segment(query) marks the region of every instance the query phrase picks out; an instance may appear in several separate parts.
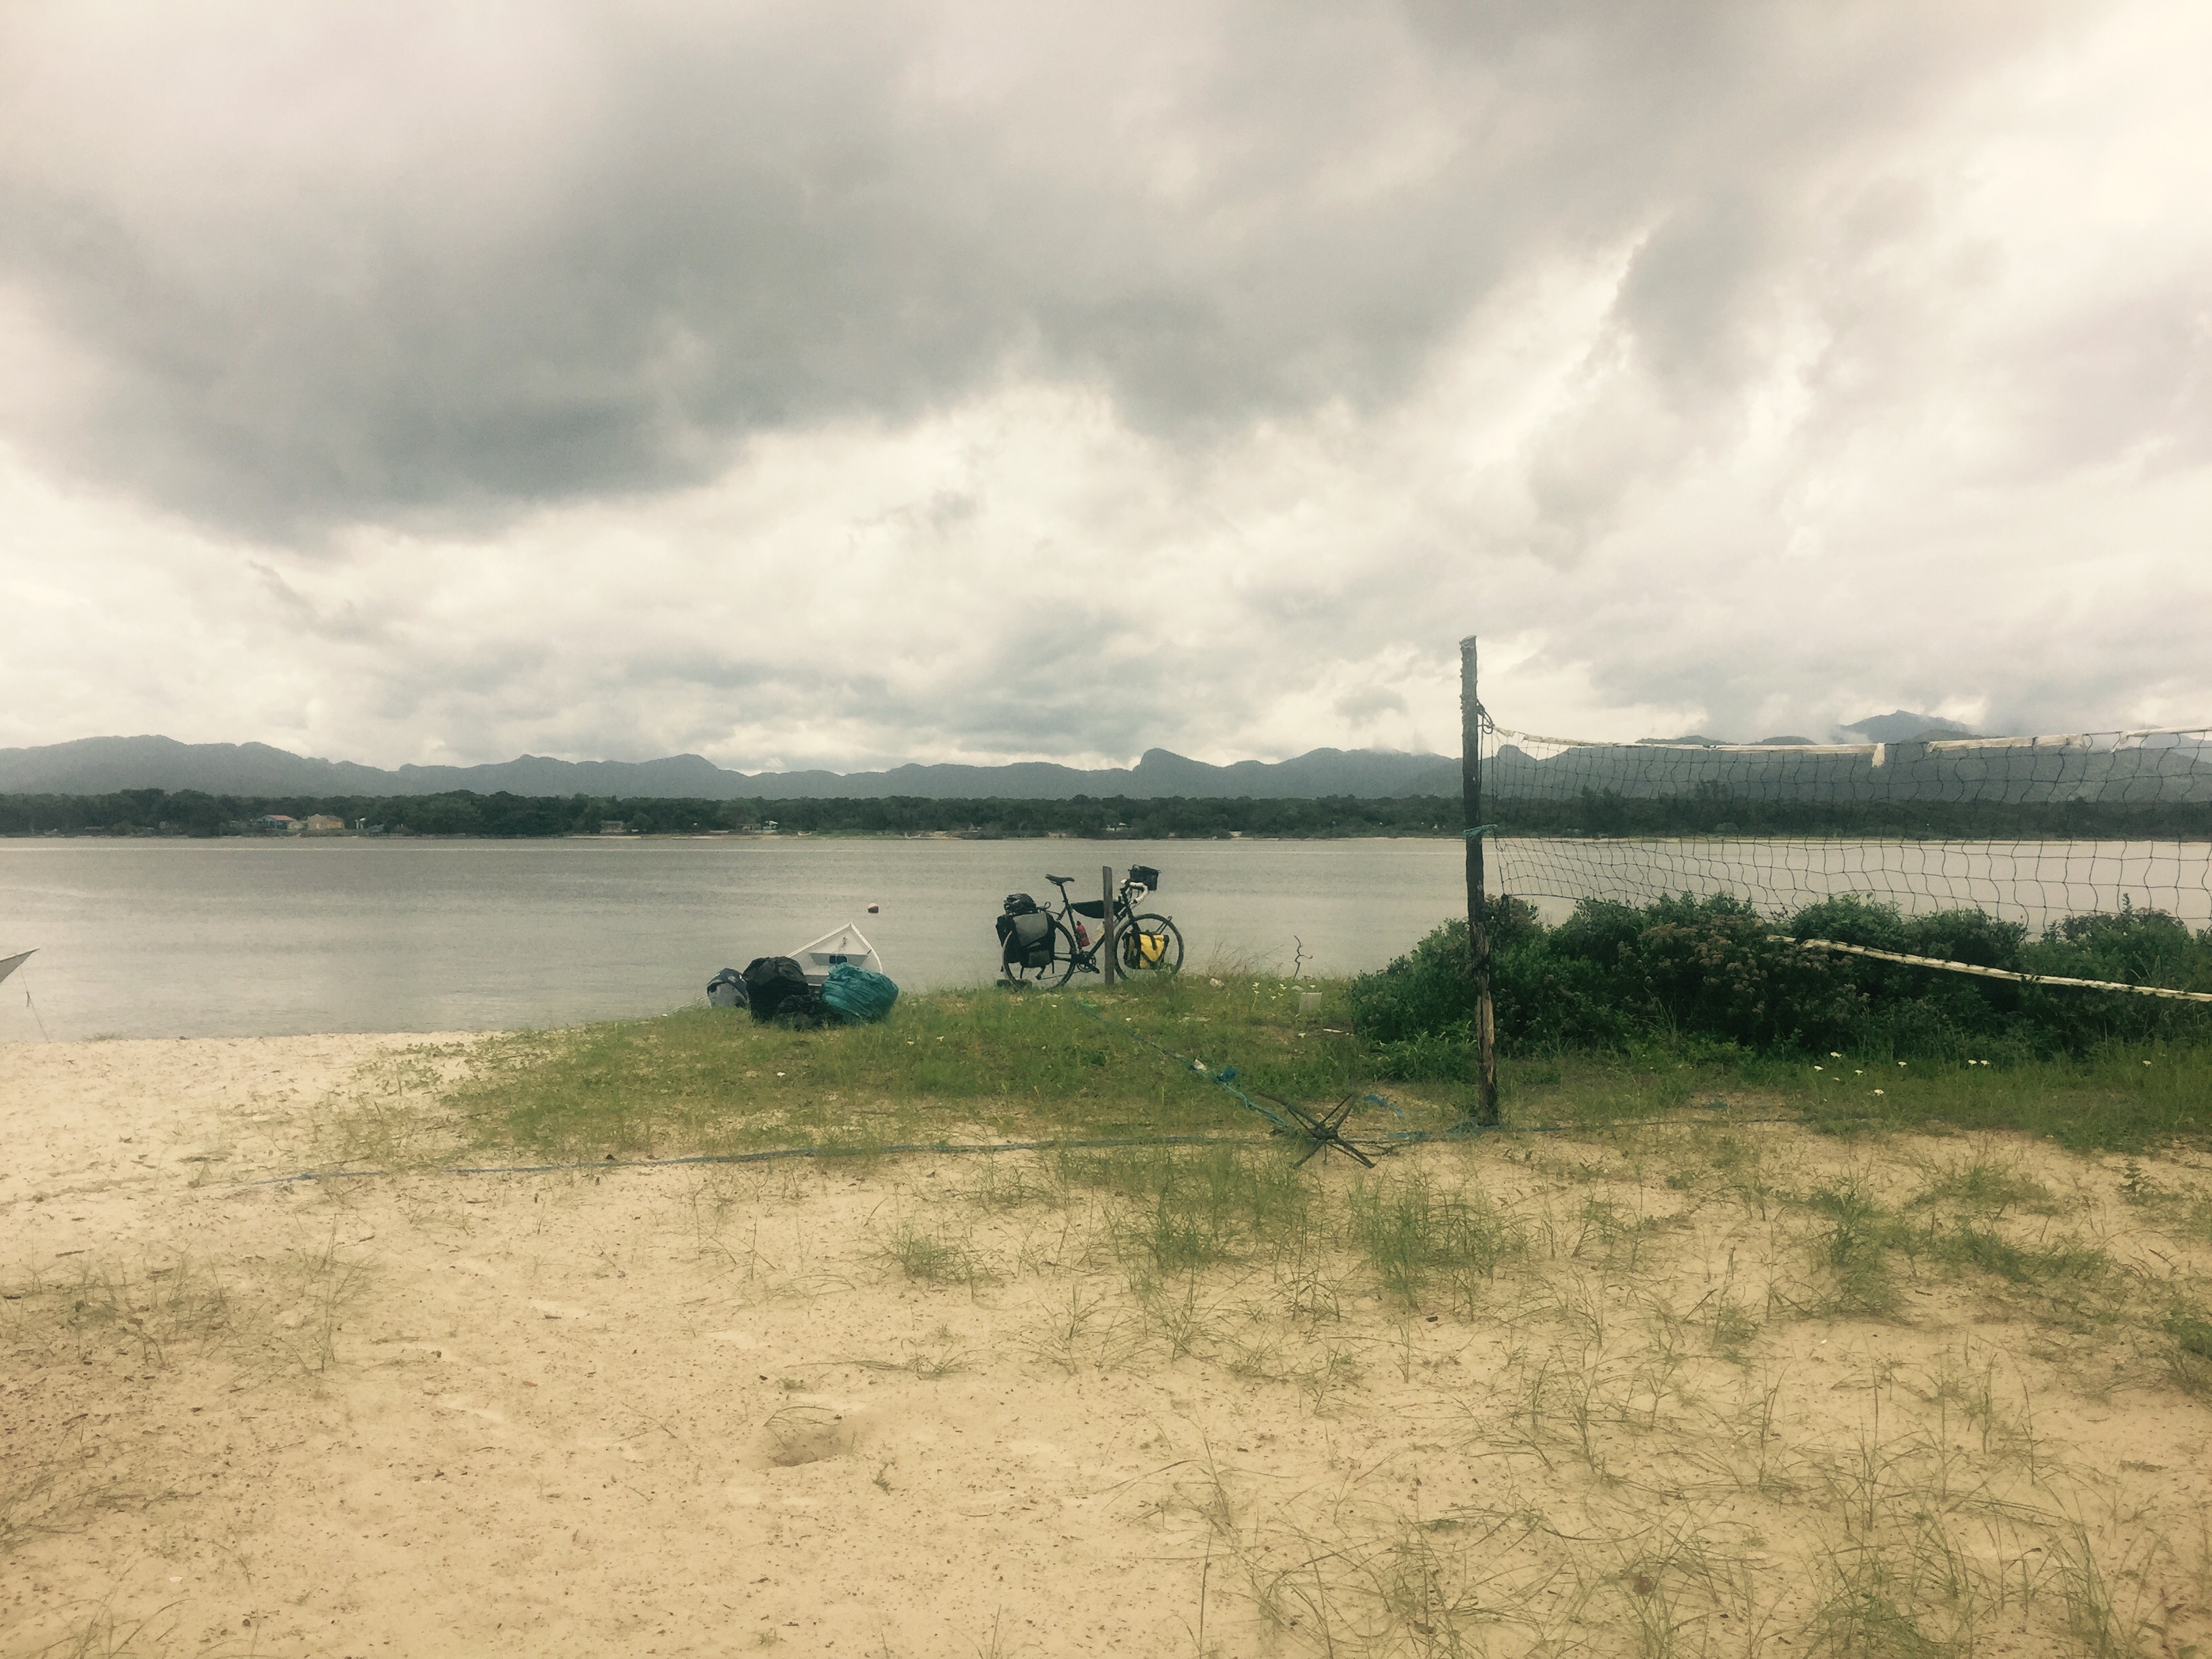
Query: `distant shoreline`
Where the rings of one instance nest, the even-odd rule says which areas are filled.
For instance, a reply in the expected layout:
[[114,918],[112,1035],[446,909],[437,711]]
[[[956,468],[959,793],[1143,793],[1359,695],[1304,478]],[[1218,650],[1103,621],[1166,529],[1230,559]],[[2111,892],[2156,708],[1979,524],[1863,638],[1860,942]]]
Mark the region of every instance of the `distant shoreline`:
[[[362,837],[481,840],[832,838],[1126,842],[1387,839],[1457,840],[1467,825],[1460,795],[1024,799],[900,797],[732,800],[453,794],[399,797],[240,797],[143,789],[102,796],[0,794],[0,838],[192,839]],[[1498,836],[1611,840],[1678,839],[2212,842],[2212,801],[2164,800],[1752,798],[1714,789],[1681,794],[1587,791],[1558,797],[1483,796],[1481,814]]]
[[732,831],[627,833],[619,836],[572,833],[544,836],[450,833],[265,835],[120,834],[100,831],[43,832],[0,832],[0,843],[98,842],[281,845],[345,843],[571,842],[606,845],[703,842],[769,844],[813,842],[1060,842],[1107,845],[1168,841],[1280,842],[1303,841],[1455,841],[1461,838],[1455,830],[1395,834],[1361,833],[1185,835],[1174,833],[1077,835],[1060,833],[902,834],[885,831],[832,830],[763,833]]

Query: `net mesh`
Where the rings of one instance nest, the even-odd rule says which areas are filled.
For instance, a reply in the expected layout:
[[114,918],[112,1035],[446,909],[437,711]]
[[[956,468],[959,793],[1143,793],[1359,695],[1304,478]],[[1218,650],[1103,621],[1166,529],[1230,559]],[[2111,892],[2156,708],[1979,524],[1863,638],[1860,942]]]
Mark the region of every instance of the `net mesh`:
[[2212,924],[2212,728],[1995,738],[1954,737],[1849,745],[1582,742],[1493,727],[1484,719],[1482,815],[1498,826],[1490,856],[1492,890],[1564,908],[1586,897],[1643,904],[1667,896],[1735,894],[1768,915],[1784,915],[1826,898],[1854,894],[1912,915],[1972,908],[2038,930],[2073,915],[2151,908],[2201,929]]

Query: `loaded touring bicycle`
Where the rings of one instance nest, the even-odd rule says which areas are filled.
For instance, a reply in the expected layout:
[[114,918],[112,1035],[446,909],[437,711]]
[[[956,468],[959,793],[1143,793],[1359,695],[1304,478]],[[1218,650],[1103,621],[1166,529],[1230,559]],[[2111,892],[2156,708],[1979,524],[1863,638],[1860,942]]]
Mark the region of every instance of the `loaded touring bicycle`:
[[[1046,879],[1059,889],[1059,908],[1040,907],[1028,893],[1008,895],[998,923],[1004,978],[1011,984],[1056,989],[1079,971],[1101,973],[1104,901],[1070,901],[1066,889],[1075,878],[1048,874]],[[1182,938],[1171,918],[1137,908],[1159,886],[1159,872],[1152,866],[1131,866],[1113,899],[1115,961],[1120,973],[1131,978],[1180,972],[1184,949]]]

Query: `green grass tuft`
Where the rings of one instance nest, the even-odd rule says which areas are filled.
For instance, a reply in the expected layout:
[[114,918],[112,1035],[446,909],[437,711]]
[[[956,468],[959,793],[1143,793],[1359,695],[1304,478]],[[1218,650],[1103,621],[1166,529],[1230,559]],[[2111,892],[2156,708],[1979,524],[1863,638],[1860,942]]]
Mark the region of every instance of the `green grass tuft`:
[[1500,1261],[1517,1247],[1517,1237],[1509,1220],[1478,1187],[1445,1187],[1417,1166],[1356,1188],[1351,1197],[1351,1232],[1389,1295],[1411,1308],[1432,1293],[1444,1296],[1457,1308],[1472,1311],[1485,1282],[1493,1276]]

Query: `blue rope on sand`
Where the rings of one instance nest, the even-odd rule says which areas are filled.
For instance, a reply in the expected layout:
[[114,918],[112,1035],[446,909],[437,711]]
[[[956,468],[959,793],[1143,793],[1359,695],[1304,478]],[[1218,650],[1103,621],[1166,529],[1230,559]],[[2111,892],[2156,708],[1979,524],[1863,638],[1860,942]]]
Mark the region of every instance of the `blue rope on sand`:
[[[1141,1032],[1130,1029],[1122,1033],[1186,1068],[1194,1075],[1226,1089],[1241,1104],[1287,1133],[1304,1134],[1304,1131],[1284,1116],[1250,1098],[1236,1083],[1240,1073],[1233,1066],[1214,1071],[1192,1058],[1175,1053]],[[1116,1030],[1091,1004],[1078,1000],[1075,1006],[1110,1030]]]
[[[1110,1030],[1117,1030],[1201,1078],[1227,1090],[1243,1107],[1273,1124],[1279,1133],[1313,1140],[1335,1136],[1333,1121],[1317,1129],[1293,1121],[1256,1101],[1237,1085],[1240,1071],[1233,1066],[1213,1071],[1195,1059],[1176,1053],[1127,1024],[1117,1028],[1088,1002],[1078,1000],[1075,1006]],[[1370,1146],[1393,1152],[1401,1146],[1460,1139],[1480,1131],[1481,1127],[1467,1118],[1443,1133],[1404,1128],[1361,1138]],[[1378,1104],[1391,1112],[1401,1124],[1406,1122],[1405,1112],[1384,1097],[1372,1091],[1363,1097],[1363,1103]]]
[[[1243,1107],[1262,1117],[1285,1133],[1310,1139],[1309,1131],[1257,1102],[1236,1085],[1240,1073],[1233,1066],[1215,1071],[1194,1059],[1176,1053],[1125,1023],[1117,1028],[1091,1003],[1077,1000],[1075,1006],[1110,1030],[1117,1030],[1203,1079],[1225,1088]],[[1470,1116],[1440,1132],[1403,1127],[1360,1138],[1370,1146],[1379,1146],[1391,1151],[1407,1146],[1468,1139],[1492,1133],[1565,1133],[1592,1126],[1559,1125],[1482,1125]],[[1371,1092],[1363,1097],[1363,1103],[1378,1105],[1391,1112],[1402,1125],[1407,1121],[1404,1111],[1384,1096]],[[1766,1116],[1731,1121],[1748,1124],[1802,1122],[1802,1116]],[[1623,1124],[1666,1120],[1662,1117],[1617,1121]]]

